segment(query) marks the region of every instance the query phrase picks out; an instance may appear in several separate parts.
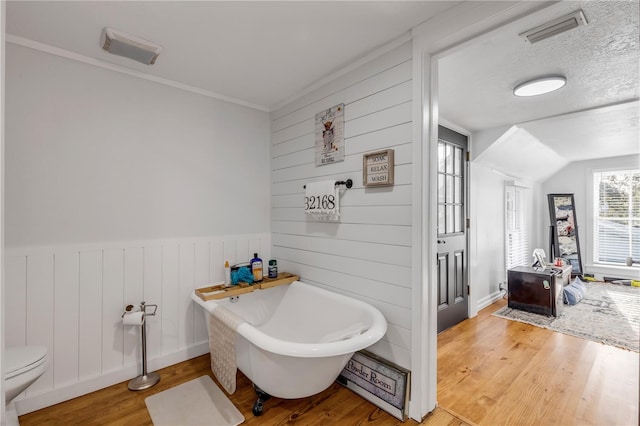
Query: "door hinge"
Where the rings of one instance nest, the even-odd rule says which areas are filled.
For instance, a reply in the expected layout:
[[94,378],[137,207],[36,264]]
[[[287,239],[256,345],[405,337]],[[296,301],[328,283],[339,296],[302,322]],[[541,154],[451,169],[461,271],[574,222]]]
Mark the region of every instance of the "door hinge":
[[466,161],[469,162],[470,160],[470,151],[467,151],[466,154]]
[[466,218],[466,228],[469,229],[470,229],[470,218]]
[[467,295],[470,295],[470,287],[471,286],[467,285]]

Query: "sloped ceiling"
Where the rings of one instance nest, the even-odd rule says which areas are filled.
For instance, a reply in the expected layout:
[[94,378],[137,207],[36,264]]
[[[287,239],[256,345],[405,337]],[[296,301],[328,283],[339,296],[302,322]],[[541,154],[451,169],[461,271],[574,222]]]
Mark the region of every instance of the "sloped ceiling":
[[640,106],[638,100],[624,103],[523,123],[518,126],[526,130],[534,137],[548,145],[554,152],[566,159],[573,161],[578,161],[637,154],[640,150],[640,125],[638,113]]
[[532,135],[526,130],[517,126],[513,126],[477,157],[474,161],[497,172],[502,174],[509,178],[529,182],[533,182],[547,178],[566,165],[569,161],[558,155],[548,146]]
[[[640,107],[638,101],[640,94],[640,41],[639,18],[640,10],[638,1],[583,1],[560,3],[528,16],[469,43],[444,56],[439,62],[439,102],[440,114],[449,121],[473,132],[496,128],[516,126],[550,149],[550,155],[560,157],[558,163],[635,154],[640,153]],[[527,43],[519,34],[551,20],[579,9],[584,11],[588,24],[534,44]],[[534,77],[560,73],[567,77],[567,85],[556,92],[529,98],[517,98],[512,93],[513,86]],[[507,140],[516,147],[527,138],[505,136],[499,140],[503,151]]]

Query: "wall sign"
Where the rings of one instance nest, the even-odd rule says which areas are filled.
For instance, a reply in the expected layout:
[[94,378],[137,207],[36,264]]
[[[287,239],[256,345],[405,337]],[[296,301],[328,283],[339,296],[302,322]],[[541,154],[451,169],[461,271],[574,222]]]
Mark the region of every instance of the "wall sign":
[[337,381],[402,421],[406,421],[410,383],[410,372],[371,353],[363,350],[355,353],[344,368]]
[[363,157],[363,182],[364,186],[377,186],[394,185],[394,149],[388,149],[386,150],[365,154]]
[[340,104],[315,115],[315,142],[316,166],[320,166],[337,162],[344,161],[344,104]]

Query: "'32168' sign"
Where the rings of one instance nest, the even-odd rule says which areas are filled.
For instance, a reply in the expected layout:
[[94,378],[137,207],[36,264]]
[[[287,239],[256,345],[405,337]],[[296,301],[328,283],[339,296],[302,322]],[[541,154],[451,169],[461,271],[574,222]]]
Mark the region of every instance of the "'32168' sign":
[[331,194],[325,194],[320,196],[305,196],[305,211],[312,213],[315,211],[322,211],[331,210],[335,209],[336,205],[335,195]]

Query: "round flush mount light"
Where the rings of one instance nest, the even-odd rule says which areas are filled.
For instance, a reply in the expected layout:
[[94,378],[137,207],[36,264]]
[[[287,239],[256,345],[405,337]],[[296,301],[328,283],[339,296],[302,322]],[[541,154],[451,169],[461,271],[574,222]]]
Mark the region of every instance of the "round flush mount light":
[[524,97],[535,96],[551,92],[559,89],[566,84],[566,77],[558,75],[554,75],[552,76],[547,76],[534,79],[517,85],[513,90],[514,95],[517,96]]

